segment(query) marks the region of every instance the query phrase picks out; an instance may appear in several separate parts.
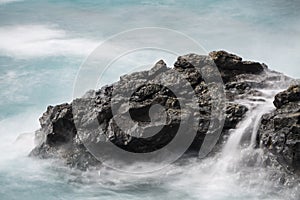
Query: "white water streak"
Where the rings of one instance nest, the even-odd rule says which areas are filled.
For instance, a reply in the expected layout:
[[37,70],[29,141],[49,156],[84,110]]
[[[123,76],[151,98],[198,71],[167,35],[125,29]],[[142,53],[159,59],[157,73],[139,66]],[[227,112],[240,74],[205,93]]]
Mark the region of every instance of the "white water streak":
[[28,58],[46,56],[65,56],[69,55],[82,56],[87,56],[91,51],[95,49],[99,43],[99,41],[84,38],[74,37],[70,36],[66,31],[49,26],[41,25],[18,25],[14,26],[4,26],[0,27],[0,36],[1,40],[0,47],[0,53],[4,55],[11,56],[18,58]]

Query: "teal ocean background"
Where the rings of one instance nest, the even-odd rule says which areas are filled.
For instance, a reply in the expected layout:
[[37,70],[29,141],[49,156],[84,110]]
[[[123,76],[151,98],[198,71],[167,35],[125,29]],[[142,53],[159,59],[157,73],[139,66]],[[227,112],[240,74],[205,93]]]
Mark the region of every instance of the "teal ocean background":
[[[83,173],[65,168],[54,160],[43,161],[31,159],[26,156],[34,146],[33,133],[39,126],[38,119],[48,106],[71,101],[74,81],[81,65],[89,54],[102,42],[110,36],[129,29],[147,27],[162,27],[179,31],[191,37],[201,44],[208,51],[223,49],[237,54],[244,58],[266,63],[270,68],[284,73],[295,78],[300,78],[300,13],[300,0],[267,0],[263,1],[257,0],[250,1],[244,0],[193,0],[187,1],[165,0],[158,1],[144,0],[140,1],[76,0],[0,0],[0,200],[21,199],[139,199],[226,199],[288,199],[289,195],[299,193],[295,188],[282,189],[264,180],[264,172],[257,171],[257,177],[246,177],[246,182],[240,182],[240,174],[236,173],[217,175],[213,179],[205,172],[214,161],[209,161],[200,165],[191,161],[188,172],[184,174],[185,168],[173,168],[158,175],[147,175],[140,177],[133,177],[126,175],[92,172]],[[116,81],[124,71],[119,69],[106,80]]]

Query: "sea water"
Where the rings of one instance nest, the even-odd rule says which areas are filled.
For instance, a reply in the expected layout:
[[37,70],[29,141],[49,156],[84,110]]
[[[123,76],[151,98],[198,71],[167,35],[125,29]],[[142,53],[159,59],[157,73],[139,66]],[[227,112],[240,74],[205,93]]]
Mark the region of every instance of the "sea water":
[[[271,68],[285,73],[296,78],[300,76],[300,59],[298,55],[300,43],[299,1],[257,1],[240,1],[236,0],[222,1],[216,0],[192,1],[177,1],[173,0],[155,1],[146,0],[142,1],[83,1],[79,0],[73,1],[4,0],[0,0],[0,200],[18,199],[164,199],[273,199],[297,199],[299,195],[299,187],[291,187],[283,186],[271,179],[272,170],[261,168],[258,159],[250,166],[245,163],[254,155],[258,156],[262,153],[251,148],[238,149],[235,159],[220,155],[200,161],[196,159],[187,160],[184,165],[174,164],[157,173],[138,175],[124,174],[106,169],[98,171],[82,172],[67,168],[56,160],[38,160],[26,157],[34,145],[34,131],[39,128],[38,118],[49,104],[53,105],[71,101],[74,83],[77,72],[87,56],[100,44],[112,35],[129,29],[147,27],[161,27],[179,31],[193,38],[208,51],[223,49],[236,53],[244,58],[267,63]],[[240,129],[228,140],[236,147],[225,147],[226,154],[237,150],[238,141],[249,124],[249,118],[240,123]],[[107,83],[117,81],[120,75],[129,70],[127,65],[107,75]],[[167,58],[168,66],[175,62],[176,56]],[[147,60],[146,64],[157,62],[156,58]],[[163,53],[160,58],[165,59]]]

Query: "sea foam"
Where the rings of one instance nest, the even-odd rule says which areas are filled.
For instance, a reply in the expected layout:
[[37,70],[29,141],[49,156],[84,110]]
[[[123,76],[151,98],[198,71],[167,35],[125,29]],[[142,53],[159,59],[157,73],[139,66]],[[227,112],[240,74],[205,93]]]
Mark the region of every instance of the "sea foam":
[[2,41],[0,45],[0,53],[5,55],[14,57],[19,58],[28,58],[46,56],[58,56],[62,55],[67,56],[69,55],[84,56],[88,55],[99,43],[99,42],[95,40],[77,37],[73,37],[65,31],[51,26],[39,25],[18,25],[14,26],[4,26],[0,27],[0,37]]

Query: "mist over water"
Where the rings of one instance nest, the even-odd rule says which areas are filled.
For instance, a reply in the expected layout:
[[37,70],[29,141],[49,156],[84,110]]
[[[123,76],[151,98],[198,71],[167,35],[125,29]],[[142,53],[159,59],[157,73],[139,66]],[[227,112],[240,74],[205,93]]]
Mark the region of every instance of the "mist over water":
[[[155,199],[159,198],[188,199],[298,199],[300,192],[298,187],[283,187],[278,185],[276,181],[269,181],[273,173],[260,167],[261,152],[246,148],[238,152],[233,162],[230,158],[225,158],[220,155],[202,160],[187,160],[185,165],[175,164],[156,174],[148,174],[141,176],[122,174],[106,169],[84,173],[65,168],[56,160],[40,161],[26,156],[34,146],[33,133],[39,126],[38,119],[49,104],[54,105],[72,100],[73,85],[77,72],[84,60],[99,44],[112,35],[129,29],[155,26],[177,30],[195,39],[208,51],[223,49],[237,54],[247,59],[266,63],[270,68],[284,73],[296,78],[300,78],[300,56],[300,40],[299,1],[268,0],[240,1],[236,0],[222,1],[176,1],[172,0],[160,1],[80,1],[76,1],[0,0],[0,171],[0,199],[98,199],[100,195],[104,199]],[[119,76],[135,69],[134,67],[153,64],[160,59],[166,59],[168,65],[174,64],[176,58],[164,54],[152,56],[154,52],[146,52],[121,61],[121,65],[105,75],[105,84],[118,80]],[[246,159],[254,158],[250,167]],[[236,132],[236,138],[243,136]],[[247,121],[241,124],[247,125]]]

